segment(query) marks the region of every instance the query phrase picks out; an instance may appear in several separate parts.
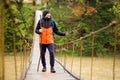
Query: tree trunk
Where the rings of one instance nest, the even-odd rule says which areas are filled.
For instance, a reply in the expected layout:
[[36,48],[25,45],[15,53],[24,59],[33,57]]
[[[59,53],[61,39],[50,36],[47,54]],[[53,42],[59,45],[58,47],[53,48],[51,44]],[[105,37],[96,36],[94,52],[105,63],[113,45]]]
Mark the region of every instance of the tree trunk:
[[57,0],[57,4],[59,4],[60,0]]
[[84,0],[84,2],[83,0],[84,4],[92,6],[95,6],[96,4],[96,0]]

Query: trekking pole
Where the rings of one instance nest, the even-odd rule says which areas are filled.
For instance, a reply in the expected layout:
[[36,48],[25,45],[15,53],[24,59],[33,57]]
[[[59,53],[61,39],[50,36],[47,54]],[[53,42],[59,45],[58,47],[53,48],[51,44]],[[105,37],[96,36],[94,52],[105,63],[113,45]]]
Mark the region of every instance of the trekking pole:
[[39,70],[40,61],[41,57],[41,53],[40,55],[37,68],[37,73]]
[[[40,60],[41,60],[41,52],[40,52],[40,57],[39,57],[38,66],[37,66],[37,73],[39,71]],[[40,44],[40,50],[42,50],[42,47],[41,47],[42,45]],[[40,15],[40,20],[41,20],[41,15]],[[40,27],[41,27],[41,24],[40,24]],[[41,23],[41,22],[40,23]]]

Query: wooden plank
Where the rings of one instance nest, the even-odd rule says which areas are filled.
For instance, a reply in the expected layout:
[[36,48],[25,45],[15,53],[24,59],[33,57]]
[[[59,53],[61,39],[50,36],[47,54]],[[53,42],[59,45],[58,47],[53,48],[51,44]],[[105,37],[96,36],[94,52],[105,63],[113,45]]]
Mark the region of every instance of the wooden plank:
[[37,61],[35,60],[32,62],[34,63],[32,63],[30,68],[26,76],[25,80],[76,80],[74,79],[66,72],[64,70],[58,63],[55,63],[55,65],[56,73],[52,73],[51,74],[50,69],[48,57],[47,55],[47,70],[48,71],[44,72],[41,71],[42,67],[40,64],[40,69],[38,73],[37,70],[37,63],[35,62],[34,61]]

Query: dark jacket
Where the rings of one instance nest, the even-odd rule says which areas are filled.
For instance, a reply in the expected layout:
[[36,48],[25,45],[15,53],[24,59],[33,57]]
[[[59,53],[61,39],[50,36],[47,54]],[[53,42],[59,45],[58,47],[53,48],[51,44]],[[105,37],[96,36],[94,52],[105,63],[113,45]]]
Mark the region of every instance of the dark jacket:
[[[58,28],[57,28],[55,23],[51,18],[49,19],[41,18],[43,19],[38,21],[35,31],[37,34],[42,34],[39,32],[39,28],[40,29],[42,28],[39,26],[43,25],[43,27],[53,26],[52,27],[53,31],[53,35],[54,33],[60,35],[61,36],[65,36],[65,33],[59,31]],[[42,24],[41,22],[42,21]]]

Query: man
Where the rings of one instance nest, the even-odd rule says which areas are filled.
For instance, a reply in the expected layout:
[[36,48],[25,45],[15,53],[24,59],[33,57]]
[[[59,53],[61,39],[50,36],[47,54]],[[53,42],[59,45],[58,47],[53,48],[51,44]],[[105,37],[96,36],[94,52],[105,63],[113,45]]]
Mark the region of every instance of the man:
[[39,34],[40,43],[40,47],[41,53],[40,52],[41,56],[42,65],[43,67],[42,72],[46,72],[46,64],[45,55],[46,49],[47,47],[50,55],[50,66],[51,68],[50,69],[51,73],[55,73],[56,72],[54,68],[54,35],[53,37],[54,33],[60,35],[61,36],[65,36],[66,34],[62,32],[60,32],[56,26],[55,22],[52,20],[50,11],[47,9],[43,11],[43,15],[41,20],[39,20],[39,21],[36,28],[35,32],[38,34]]

